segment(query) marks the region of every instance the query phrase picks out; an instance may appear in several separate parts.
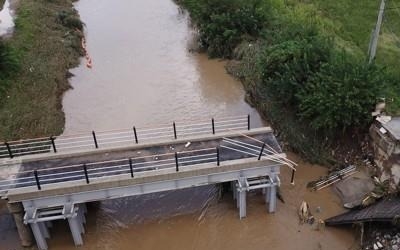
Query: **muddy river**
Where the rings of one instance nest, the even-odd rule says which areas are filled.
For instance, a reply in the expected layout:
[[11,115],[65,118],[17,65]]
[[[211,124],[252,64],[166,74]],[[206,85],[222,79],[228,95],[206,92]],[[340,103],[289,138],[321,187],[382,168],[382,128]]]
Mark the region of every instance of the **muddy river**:
[[[261,126],[263,122],[257,112],[244,101],[244,92],[241,84],[225,73],[224,62],[209,59],[204,55],[189,52],[193,42],[193,31],[190,26],[187,15],[170,0],[152,0],[148,1],[128,0],[79,0],[76,7],[86,25],[87,48],[93,64],[90,70],[83,58],[81,66],[71,71],[75,75],[71,80],[72,89],[65,94],[63,105],[66,116],[65,135],[94,129],[101,130],[167,123],[174,121],[192,121],[212,117],[250,114],[253,126]],[[304,163],[295,154],[290,154],[290,158],[300,163],[295,186],[289,184],[290,173],[285,168],[281,176],[282,184],[281,190],[285,203],[279,202],[276,214],[268,214],[261,193],[249,194],[247,217],[241,221],[231,195],[227,193],[218,200],[218,188],[211,186],[108,201],[90,204],[83,249],[175,249],[179,250],[196,249],[279,249],[351,249],[358,245],[351,229],[331,229],[316,230],[315,225],[298,225],[297,208],[303,199],[308,201],[316,218],[326,218],[342,211],[340,201],[329,188],[318,192],[306,191],[306,183],[326,173],[326,169]],[[4,209],[0,207],[0,249],[18,249],[17,233],[11,219]],[[48,241],[50,249],[75,249],[66,222],[59,222],[52,230],[52,238]],[[322,211],[315,212],[317,207]]]

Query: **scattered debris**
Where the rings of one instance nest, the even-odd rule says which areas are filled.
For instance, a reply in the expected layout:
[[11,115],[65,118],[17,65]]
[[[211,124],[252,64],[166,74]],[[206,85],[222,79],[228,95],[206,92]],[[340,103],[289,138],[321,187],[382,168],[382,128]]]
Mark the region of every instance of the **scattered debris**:
[[329,186],[349,176],[356,173],[356,166],[352,165],[348,167],[338,171],[333,172],[327,176],[321,178],[317,181],[311,182],[307,185],[310,188],[317,191]]
[[371,249],[378,250],[382,249],[399,250],[400,248],[400,233],[397,229],[393,229],[391,230],[375,230],[371,232],[368,238],[364,243],[362,249],[367,250],[373,250]]
[[314,217],[311,214],[309,206],[307,202],[303,201],[302,202],[299,209],[299,215],[300,223],[303,224],[310,221],[309,220],[309,219]]
[[188,148],[191,144],[191,142],[187,142],[185,145],[185,148]]

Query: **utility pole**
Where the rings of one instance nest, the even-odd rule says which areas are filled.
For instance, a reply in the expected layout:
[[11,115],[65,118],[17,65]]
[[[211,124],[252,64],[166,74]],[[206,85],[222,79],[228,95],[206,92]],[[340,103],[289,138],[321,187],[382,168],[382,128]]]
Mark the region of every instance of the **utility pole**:
[[385,7],[385,0],[382,0],[380,6],[378,17],[375,29],[373,31],[369,48],[369,63],[371,63],[375,57],[378,43],[379,36],[383,18]]

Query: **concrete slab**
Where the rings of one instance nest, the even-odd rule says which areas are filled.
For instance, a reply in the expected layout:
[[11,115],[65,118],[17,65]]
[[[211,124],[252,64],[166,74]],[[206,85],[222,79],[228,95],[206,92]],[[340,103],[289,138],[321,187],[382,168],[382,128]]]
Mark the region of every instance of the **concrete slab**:
[[359,172],[353,176],[341,181],[334,186],[334,188],[337,193],[342,201],[344,207],[349,208],[355,207],[361,205],[362,201],[368,193],[372,192],[375,186],[372,180],[367,176],[363,173]]

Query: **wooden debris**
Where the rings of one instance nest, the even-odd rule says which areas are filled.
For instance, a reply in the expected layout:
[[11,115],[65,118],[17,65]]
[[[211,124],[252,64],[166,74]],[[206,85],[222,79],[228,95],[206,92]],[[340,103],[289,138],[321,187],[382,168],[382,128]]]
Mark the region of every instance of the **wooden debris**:
[[336,171],[332,173],[325,177],[324,177],[317,181],[312,183],[307,186],[315,190],[320,190],[333,184],[347,177],[356,173],[356,167],[352,165],[348,167],[338,171]]

